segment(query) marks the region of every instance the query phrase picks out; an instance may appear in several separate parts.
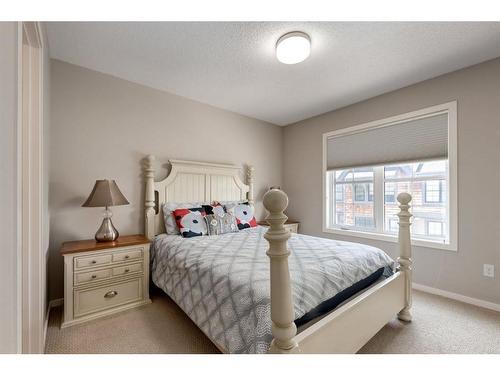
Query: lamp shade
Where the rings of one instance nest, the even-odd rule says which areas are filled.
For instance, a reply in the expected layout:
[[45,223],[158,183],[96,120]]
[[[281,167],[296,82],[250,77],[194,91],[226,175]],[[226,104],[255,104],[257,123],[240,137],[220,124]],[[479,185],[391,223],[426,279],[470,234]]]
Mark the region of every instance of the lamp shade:
[[125,197],[121,192],[114,180],[97,180],[94,186],[92,191],[82,207],[103,207],[110,206],[125,205],[129,204],[128,200]]

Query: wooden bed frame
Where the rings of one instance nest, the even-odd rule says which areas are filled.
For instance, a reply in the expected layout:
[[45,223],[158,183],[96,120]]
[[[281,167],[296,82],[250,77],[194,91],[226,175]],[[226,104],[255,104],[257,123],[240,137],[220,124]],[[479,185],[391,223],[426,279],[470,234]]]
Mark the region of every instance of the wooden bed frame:
[[[274,338],[269,349],[269,353],[355,353],[365,344],[388,322],[396,316],[403,321],[410,322],[412,318],[411,314],[412,270],[409,203],[412,197],[406,193],[399,194],[397,198],[400,204],[399,221],[399,243],[400,255],[398,259],[399,266],[394,275],[369,287],[298,334],[294,321],[294,313],[288,261],[289,251],[286,243],[292,234],[282,226],[288,220],[284,212],[288,205],[288,197],[283,191],[274,189],[265,193],[263,203],[269,214],[266,219],[270,226],[265,236],[269,244],[268,255],[270,259],[271,307],[272,333]],[[254,202],[253,190],[254,170],[253,166],[248,166],[246,175],[247,183],[243,183],[240,178],[240,168],[232,165],[175,160],[169,160],[172,167],[169,176],[162,181],[154,182],[154,156],[150,155],[146,158],[145,177],[146,181],[145,202],[145,233],[150,240],[156,235],[165,232],[161,207],[165,202],[197,202],[230,201],[247,199],[253,206]]]

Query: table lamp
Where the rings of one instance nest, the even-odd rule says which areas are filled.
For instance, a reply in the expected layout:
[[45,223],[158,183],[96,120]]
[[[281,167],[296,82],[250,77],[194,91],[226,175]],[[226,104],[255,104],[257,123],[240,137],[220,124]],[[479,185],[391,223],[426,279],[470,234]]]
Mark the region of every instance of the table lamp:
[[111,220],[112,214],[108,207],[110,206],[125,205],[130,204],[121,192],[114,180],[97,180],[89,197],[81,207],[105,207],[104,216],[102,223],[95,235],[95,240],[99,242],[115,241],[119,237],[119,233],[114,226]]

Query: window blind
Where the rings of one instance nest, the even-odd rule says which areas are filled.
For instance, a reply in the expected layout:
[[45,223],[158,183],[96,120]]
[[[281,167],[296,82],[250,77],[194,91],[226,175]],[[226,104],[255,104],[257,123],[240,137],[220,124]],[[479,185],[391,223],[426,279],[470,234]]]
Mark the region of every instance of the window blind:
[[392,124],[384,125],[331,136],[327,140],[327,170],[342,169],[364,166],[379,165],[412,161],[444,158],[448,157],[448,112]]

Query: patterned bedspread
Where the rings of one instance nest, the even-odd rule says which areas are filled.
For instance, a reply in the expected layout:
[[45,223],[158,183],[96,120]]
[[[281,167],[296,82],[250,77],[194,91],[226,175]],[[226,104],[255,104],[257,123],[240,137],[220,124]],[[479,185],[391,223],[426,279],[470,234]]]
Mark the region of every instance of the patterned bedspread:
[[[231,353],[266,353],[271,341],[269,258],[266,254],[268,243],[263,236],[267,228],[260,226],[235,233],[188,238],[177,235],[160,235],[155,238],[152,248],[152,276],[154,283],[168,294],[211,340]],[[291,252],[289,262],[296,320],[318,305],[383,267],[393,267],[393,260],[379,249],[365,245],[297,234],[293,234],[287,244]]]

